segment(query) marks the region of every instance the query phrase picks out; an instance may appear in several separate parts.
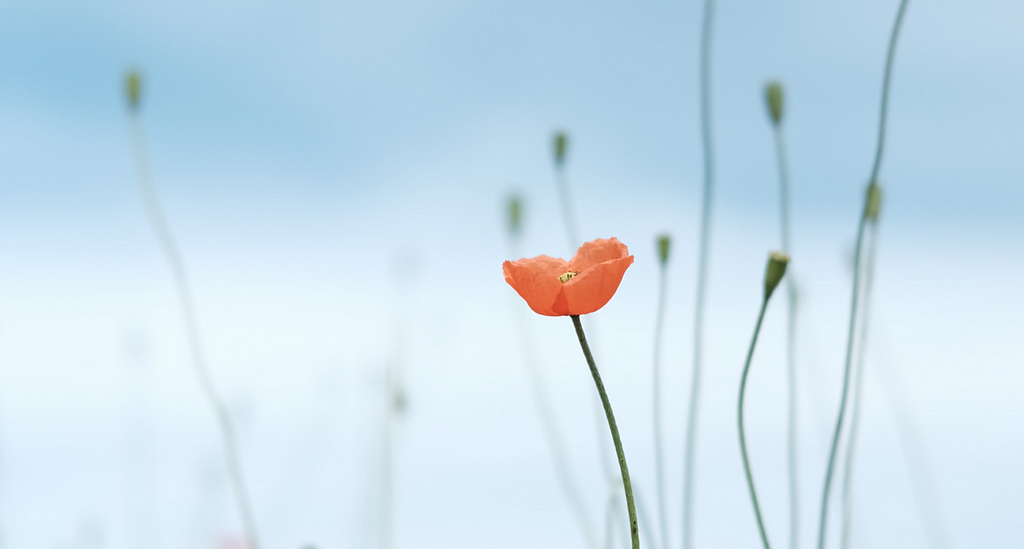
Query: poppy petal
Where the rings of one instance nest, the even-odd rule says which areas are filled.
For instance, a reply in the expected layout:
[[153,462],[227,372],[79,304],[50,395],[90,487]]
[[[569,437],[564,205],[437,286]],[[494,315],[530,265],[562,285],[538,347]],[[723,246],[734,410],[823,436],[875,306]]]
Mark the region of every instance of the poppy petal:
[[548,316],[560,316],[561,314],[554,311],[552,305],[562,291],[563,284],[557,278],[568,269],[567,262],[561,259],[545,256],[538,257],[516,261],[504,261],[503,270],[506,281],[527,303],[534,312]]
[[568,266],[569,270],[581,273],[592,267],[611,260],[616,259],[623,258],[629,255],[628,248],[614,237],[609,239],[597,239],[583,244],[578,250],[575,255],[569,262]]
[[574,277],[563,286],[563,293],[565,298],[564,305],[557,303],[553,309],[557,314],[581,315],[593,313],[607,304],[616,292],[626,270],[634,261],[634,256],[627,256],[606,261],[594,266]]

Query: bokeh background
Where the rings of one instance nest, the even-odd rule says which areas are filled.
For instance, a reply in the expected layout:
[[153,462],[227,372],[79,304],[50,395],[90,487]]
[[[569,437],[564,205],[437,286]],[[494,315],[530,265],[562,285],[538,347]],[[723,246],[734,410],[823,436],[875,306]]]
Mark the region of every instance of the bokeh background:
[[[7,0],[0,7],[0,536],[8,548],[228,547],[240,536],[212,415],[196,383],[172,277],[146,220],[135,178],[122,80],[129,67],[144,74],[142,109],[156,186],[190,272],[209,365],[238,422],[242,457],[265,547],[381,547],[387,369],[399,372],[407,407],[392,423],[395,547],[584,547],[557,483],[531,396],[514,317],[526,308],[501,278],[500,263],[511,256],[503,207],[511,192],[524,199],[524,255],[571,255],[558,209],[550,137],[558,128],[569,133],[568,173],[584,238],[618,236],[637,257],[613,301],[593,317],[592,339],[619,421],[635,482],[652,502],[651,357],[657,286],[656,234],[674,235],[664,355],[670,510],[677,542],[701,178],[697,82],[700,2],[259,1],[81,2]],[[887,150],[881,173],[885,193],[856,494],[854,547],[929,547],[928,528],[946,529],[948,547],[1011,547],[1024,535],[1021,336],[1024,320],[1022,229],[1024,3],[911,2],[895,63]],[[735,395],[760,296],[765,253],[778,245],[778,181],[762,86],[771,77],[784,82],[794,208],[793,274],[801,287],[800,370],[804,544],[813,539],[818,497],[840,387],[850,277],[849,256],[873,151],[884,54],[896,1],[720,2],[716,11],[712,85],[717,171],[707,323],[706,373],[697,468],[695,542],[703,548],[755,546],[757,533],[744,483],[735,428]],[[608,495],[595,448],[606,432],[593,413],[594,390],[568,318],[526,317],[578,478],[597,524]],[[770,534],[781,547],[786,536],[784,307],[769,309],[748,395],[750,446]],[[938,526],[921,520],[911,481],[914,467],[930,468]],[[905,459],[897,429],[899,414],[912,418],[927,465]]]

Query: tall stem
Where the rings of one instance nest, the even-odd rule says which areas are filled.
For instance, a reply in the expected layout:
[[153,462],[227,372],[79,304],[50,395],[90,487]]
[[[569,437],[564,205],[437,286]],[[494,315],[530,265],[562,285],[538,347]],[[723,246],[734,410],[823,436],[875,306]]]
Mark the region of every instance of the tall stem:
[[703,173],[704,177],[696,297],[694,319],[693,365],[685,444],[682,543],[683,549],[688,549],[692,546],[693,480],[696,436],[701,377],[704,312],[706,292],[714,167],[711,130],[710,95],[710,71],[711,37],[714,0],[705,0],[700,49],[700,99],[703,154]]
[[670,547],[666,502],[666,488],[664,472],[663,438],[661,414],[661,345],[666,301],[667,285],[667,265],[662,261],[659,273],[659,288],[653,357],[653,410],[655,463],[657,499],[661,538],[661,546],[666,549]]
[[579,315],[570,315],[582,349],[592,375],[605,412],[615,449],[620,469],[627,506],[632,544],[632,549],[639,549],[640,545],[638,523],[630,477],[618,429],[610,402],[590,349],[586,339]]
[[851,410],[851,419],[846,450],[842,489],[842,517],[840,543],[841,548],[848,549],[850,542],[853,505],[852,496],[852,481],[855,452],[858,437],[862,404],[866,354],[869,331],[870,301],[873,285],[874,265],[877,247],[877,222],[870,222],[871,231],[866,258],[864,292],[858,353],[854,375],[854,389]]
[[741,380],[738,403],[738,424],[741,450],[746,478],[756,518],[761,538],[765,549],[770,549],[769,543],[758,501],[750,467],[744,427],[744,405],[746,385],[753,354],[769,300],[768,295],[763,300],[760,310],[747,356]]
[[225,463],[243,527],[252,549],[258,549],[260,545],[254,518],[241,469],[234,426],[227,408],[216,389],[209,372],[202,349],[191,293],[184,262],[162,211],[151,176],[142,124],[138,114],[133,112],[130,118],[131,130],[136,162],[137,176],[148,219],[168,261],[175,281],[184,318],[194,366],[203,392],[216,416],[221,436]]
[[[860,268],[863,233],[867,219],[866,215],[867,201],[866,196],[865,209],[859,221],[854,257],[854,271],[851,310],[848,333],[843,386],[839,412],[830,450],[823,491],[819,524],[818,549],[825,548],[829,496],[836,455],[844,417],[850,379],[860,280]],[[875,184],[879,173],[884,146],[891,75],[897,41],[907,5],[910,0],[901,0],[890,39],[884,72],[877,146],[869,184]]]

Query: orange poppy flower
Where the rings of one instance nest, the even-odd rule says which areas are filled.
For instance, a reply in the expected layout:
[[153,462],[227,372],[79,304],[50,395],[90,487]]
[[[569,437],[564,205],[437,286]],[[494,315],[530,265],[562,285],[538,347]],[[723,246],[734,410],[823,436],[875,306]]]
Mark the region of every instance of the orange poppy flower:
[[599,239],[583,244],[570,261],[543,255],[534,258],[503,262],[503,269],[506,282],[523,298],[534,312],[548,316],[580,315],[592,313],[606,305],[616,291],[626,270],[634,262],[634,257],[628,254],[628,248],[615,238]]

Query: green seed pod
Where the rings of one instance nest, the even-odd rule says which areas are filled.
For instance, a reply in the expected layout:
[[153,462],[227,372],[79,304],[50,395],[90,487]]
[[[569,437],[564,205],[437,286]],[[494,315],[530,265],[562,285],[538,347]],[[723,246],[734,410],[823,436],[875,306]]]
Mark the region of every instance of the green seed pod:
[[125,82],[127,99],[129,108],[134,111],[138,109],[140,101],[141,89],[141,75],[135,70],[130,70],[126,76]]
[[769,254],[769,260],[766,268],[765,277],[765,299],[768,299],[783,278],[790,258],[787,254],[778,251],[774,251]]
[[567,143],[568,137],[564,132],[560,131],[555,133],[554,140],[554,158],[556,165],[561,166],[564,162],[567,149]]
[[657,246],[659,258],[662,265],[666,265],[669,256],[671,241],[671,237],[667,234],[662,234],[657,239]]
[[522,203],[520,199],[517,195],[513,195],[508,199],[507,206],[507,218],[509,230],[513,235],[518,235],[521,229],[522,217]]
[[881,188],[874,180],[869,186],[867,190],[867,195],[864,215],[867,220],[873,222],[877,221],[881,203]]
[[782,85],[775,81],[771,81],[766,86],[765,91],[767,104],[770,116],[774,124],[780,124],[783,110],[783,90]]

